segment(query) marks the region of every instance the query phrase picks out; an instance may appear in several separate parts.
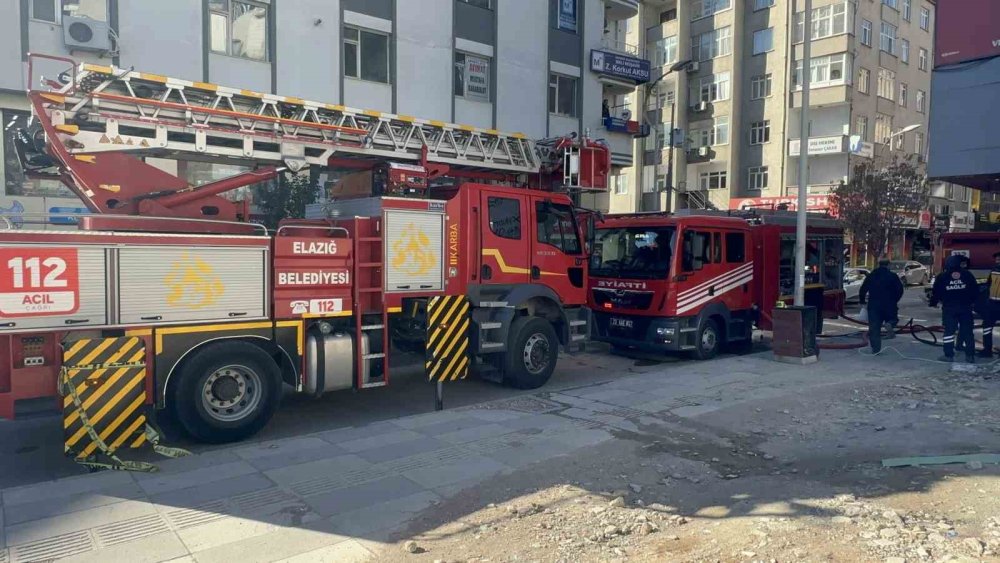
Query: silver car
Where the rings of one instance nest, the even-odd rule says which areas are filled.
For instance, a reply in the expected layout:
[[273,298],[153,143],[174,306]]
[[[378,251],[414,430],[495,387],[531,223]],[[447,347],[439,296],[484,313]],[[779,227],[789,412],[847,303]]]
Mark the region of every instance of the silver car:
[[890,271],[897,274],[905,285],[924,285],[930,282],[930,271],[922,264],[915,261],[891,261],[889,267]]
[[846,301],[854,301],[858,300],[860,288],[866,277],[870,274],[870,270],[863,268],[847,268],[844,274],[843,286],[846,296]]

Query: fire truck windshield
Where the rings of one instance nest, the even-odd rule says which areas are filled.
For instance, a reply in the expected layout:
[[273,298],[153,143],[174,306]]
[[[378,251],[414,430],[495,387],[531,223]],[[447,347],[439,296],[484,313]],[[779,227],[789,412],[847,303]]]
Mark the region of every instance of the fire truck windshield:
[[636,278],[649,279],[664,278],[668,274],[675,245],[675,229],[671,227],[619,227],[598,229],[596,233],[594,251],[591,258],[591,275],[599,277]]

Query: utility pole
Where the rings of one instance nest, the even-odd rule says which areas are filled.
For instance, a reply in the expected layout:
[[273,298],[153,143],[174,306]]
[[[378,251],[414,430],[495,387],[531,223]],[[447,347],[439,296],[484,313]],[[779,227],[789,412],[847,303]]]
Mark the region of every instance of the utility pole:
[[670,130],[667,134],[668,144],[669,142],[668,153],[667,172],[665,185],[666,195],[666,207],[665,211],[669,214],[672,210],[672,200],[674,177],[673,169],[674,157],[674,151],[676,140],[673,133],[678,129],[675,127],[677,94],[675,88],[674,100],[671,104]]
[[804,306],[805,284],[807,220],[807,195],[809,175],[808,160],[810,86],[811,80],[811,0],[804,0],[802,76],[801,84],[802,88],[800,122],[800,140],[798,198],[796,230],[795,263],[795,285],[794,306]]
[[[675,127],[677,91],[675,86],[674,93],[674,101],[671,105],[671,116],[670,131],[667,137],[670,145],[668,148],[668,168],[666,181],[667,203],[667,212],[671,211],[671,197],[673,189],[673,154],[674,144],[673,131]],[[670,74],[681,70],[685,70],[693,61],[689,59],[685,59],[674,64],[669,69],[647,85],[645,90],[647,100],[652,93],[655,86]],[[639,167],[639,189],[641,190],[644,184],[643,179],[645,166],[644,164]],[[658,196],[656,202],[656,211],[660,211],[660,201]],[[655,173],[654,175],[654,188],[655,186]]]

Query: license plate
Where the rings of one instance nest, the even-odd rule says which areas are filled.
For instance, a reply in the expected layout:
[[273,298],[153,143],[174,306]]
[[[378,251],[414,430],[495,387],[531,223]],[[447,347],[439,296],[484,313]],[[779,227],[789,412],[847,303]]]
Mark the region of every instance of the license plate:
[[625,328],[629,329],[633,328],[633,319],[611,317],[610,322],[610,326],[617,328]]

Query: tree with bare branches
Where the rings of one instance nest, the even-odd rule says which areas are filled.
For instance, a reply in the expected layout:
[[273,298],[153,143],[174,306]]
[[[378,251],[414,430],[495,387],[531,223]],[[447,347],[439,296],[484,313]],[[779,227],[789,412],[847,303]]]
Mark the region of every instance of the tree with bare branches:
[[833,190],[832,203],[856,243],[862,244],[869,256],[885,255],[890,241],[895,240],[903,229],[911,225],[916,228],[920,213],[928,207],[929,190],[925,174],[907,160],[896,159],[886,166],[871,160],[856,165],[853,174],[848,182],[843,182]]

